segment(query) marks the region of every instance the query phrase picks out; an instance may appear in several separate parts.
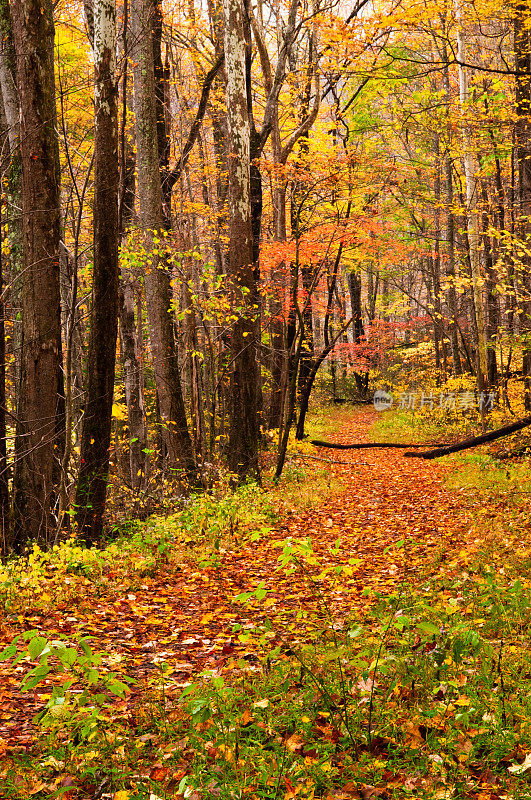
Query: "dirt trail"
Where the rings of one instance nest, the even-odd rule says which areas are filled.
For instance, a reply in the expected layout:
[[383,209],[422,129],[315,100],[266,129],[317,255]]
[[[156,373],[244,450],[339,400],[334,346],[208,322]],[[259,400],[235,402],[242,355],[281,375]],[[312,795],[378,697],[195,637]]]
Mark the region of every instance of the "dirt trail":
[[[2,640],[7,643],[19,631],[37,628],[52,637],[77,633],[92,636],[94,648],[110,654],[109,664],[136,677],[139,682],[132,699],[163,661],[171,665],[176,682],[189,681],[190,675],[206,668],[225,673],[235,668],[235,659],[243,657],[251,666],[260,664],[252,641],[241,641],[232,626],[239,622],[248,633],[259,617],[266,614],[273,619],[284,640],[302,635],[296,615],[301,608],[318,608],[308,577],[296,574],[287,579],[277,560],[286,537],[311,538],[314,550],[324,564],[360,559],[327,599],[339,626],[347,614],[362,616],[368,600],[361,593],[368,586],[384,592],[394,590],[405,577],[422,581],[417,565],[422,562],[428,572],[437,560],[462,547],[474,515],[474,505],[459,493],[444,488],[445,465],[405,458],[400,450],[330,451],[320,449],[316,455],[348,463],[329,465],[332,482],[341,482],[344,488],[332,501],[302,514],[290,513],[267,538],[223,554],[219,566],[203,569],[186,562],[179,568],[141,579],[135,588],[114,587],[107,595],[96,596],[90,583],[74,604],[59,606],[49,614],[30,614],[25,618],[4,621]],[[29,745],[32,739],[31,717],[43,703],[43,688],[23,696],[15,691],[26,668],[23,664],[17,673],[8,674],[8,664],[1,664],[0,682],[0,738],[8,745]],[[332,439],[341,443],[363,441],[377,414],[372,409],[354,413],[351,420]],[[265,599],[253,609],[234,600],[236,594],[254,589],[262,580],[269,591]],[[329,550],[340,536],[342,544],[334,557]],[[403,548],[392,546],[405,539]],[[326,582],[319,585],[326,595]]]

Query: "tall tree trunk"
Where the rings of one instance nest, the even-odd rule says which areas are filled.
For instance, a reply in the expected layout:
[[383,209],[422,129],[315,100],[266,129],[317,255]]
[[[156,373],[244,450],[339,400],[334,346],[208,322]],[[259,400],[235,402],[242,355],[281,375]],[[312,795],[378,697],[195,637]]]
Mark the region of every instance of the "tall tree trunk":
[[23,318],[24,343],[21,358],[21,384],[24,393],[20,399],[17,435],[17,466],[15,480],[14,549],[21,550],[31,539],[46,543],[48,534],[54,527],[52,517],[54,501],[54,442],[57,431],[58,397],[61,363],[61,323],[59,261],[60,221],[58,155],[58,144],[55,126],[55,88],[53,54],[54,32],[51,0],[14,0],[12,7],[14,39],[17,63],[17,83],[19,90],[21,113],[20,147],[22,166],[22,208],[24,231]]
[[444,75],[443,79],[445,95],[446,119],[446,142],[444,158],[444,176],[446,199],[446,267],[445,271],[448,282],[448,288],[446,297],[450,321],[450,335],[453,375],[461,375],[462,369],[458,333],[458,308],[455,278],[455,221],[453,209],[453,181],[451,151],[452,123],[450,112],[452,100],[451,93],[450,72],[447,48],[445,43],[443,49]]
[[[144,403],[143,361],[141,356],[142,332],[141,308],[138,320],[139,337],[135,324],[135,280],[133,275],[128,275],[122,270],[120,285],[120,350],[124,374],[124,384],[128,418],[129,448],[129,482],[132,489],[138,492],[143,486],[149,462],[149,458],[146,452],[148,443]],[[134,217],[136,187],[135,168],[135,154],[127,136],[127,117],[132,101],[128,78],[129,0],[124,0],[124,16],[122,34],[122,50],[125,57],[122,81],[121,99],[122,113],[120,124],[120,174],[119,229],[121,240],[125,242]]]
[[147,434],[145,420],[142,386],[141,361],[138,351],[135,324],[135,295],[133,281],[128,277],[122,277],[120,293],[120,346],[124,372],[124,378],[125,398],[128,411],[129,445],[129,467],[131,488],[137,491],[143,486],[146,470],[146,462]]
[[151,0],[133,0],[133,29],[136,45],[134,49],[134,97],[137,151],[137,166],[140,221],[147,263],[144,277],[150,341],[162,427],[162,435],[167,457],[167,466],[176,475],[182,475],[189,481],[196,482],[196,467],[192,441],[189,433],[181,385],[177,346],[171,309],[172,297],[169,272],[160,253],[160,245],[163,238],[163,214],[161,180],[159,165],[153,48],[154,7]]
[[434,255],[432,263],[433,269],[433,280],[434,302],[436,323],[434,321],[434,335],[439,340],[442,359],[442,364],[445,375],[447,370],[447,352],[444,321],[442,312],[441,273],[441,192],[442,188],[441,171],[440,138],[437,134],[434,144],[434,151],[436,162],[436,173],[434,185],[434,192],[436,203],[434,211]]
[[9,468],[7,456],[6,404],[6,353],[5,330],[5,303],[3,297],[3,259],[1,233],[2,229],[1,208],[0,210],[0,553],[5,555],[8,551],[10,539],[10,506],[9,483]]
[[[16,81],[16,57],[14,45],[11,12],[8,0],[0,4],[0,32],[2,39],[0,46],[0,78],[1,100],[5,118],[9,153],[5,198],[6,198],[7,235],[9,246],[9,260],[4,263],[4,278],[6,285],[10,285],[9,294],[9,303],[13,320],[11,348],[13,353],[20,353],[22,348],[22,317],[21,313],[22,298],[20,278],[23,274],[23,229],[21,209],[22,205],[22,169],[19,143],[20,129],[20,107]],[[17,406],[20,398],[16,397],[15,401]]]
[[529,253],[531,234],[531,38],[529,32],[529,11],[526,3],[518,2],[515,7],[514,24],[514,39],[516,78],[515,92],[516,96],[516,122],[515,129],[518,172],[518,204],[517,235],[522,244],[518,249],[521,273],[521,283],[523,298],[520,320],[520,330],[524,337],[523,348],[523,368],[525,392],[525,408],[531,410],[531,257]]
[[476,180],[474,172],[473,153],[469,123],[465,115],[465,109],[469,99],[467,69],[465,65],[467,60],[465,41],[465,35],[459,19],[457,31],[457,37],[459,64],[460,103],[462,118],[462,128],[464,151],[464,164],[466,191],[467,231],[468,235],[473,301],[473,310],[475,326],[477,333],[477,378],[478,390],[480,394],[485,391],[487,378],[487,346],[485,318],[483,300],[479,247],[479,234],[477,208],[477,195]]
[[[281,423],[283,395],[282,381],[286,356],[286,330],[284,313],[285,277],[286,266],[284,261],[272,268],[270,285],[272,294],[269,305],[271,320],[270,324],[271,364],[271,394],[268,424],[269,428],[278,428]],[[286,242],[286,182],[282,176],[276,176],[273,194],[274,234],[276,242]],[[278,126],[273,129],[272,139],[274,151],[280,152],[280,146]],[[278,148],[274,143],[278,139]]]
[[245,49],[243,22],[243,5],[241,0],[224,0],[225,48],[225,59],[227,74],[226,100],[229,156],[229,267],[233,308],[238,317],[231,331],[231,357],[232,361],[230,422],[228,456],[230,469],[241,479],[252,473],[259,475],[258,458],[259,427],[258,422],[258,381],[257,340],[258,298],[253,259],[253,239],[250,196],[250,128],[247,103]]
[[118,204],[119,182],[117,108],[118,100],[118,86],[116,78],[116,11],[115,0],[95,0],[94,6],[95,126],[94,189],[94,254],[91,321],[87,366],[87,386],[81,438],[80,461],[76,498],[78,528],[84,541],[88,543],[97,541],[102,537],[109,467],[109,454],[118,321],[118,294],[119,280],[118,257]]
[[[362,280],[361,273],[351,270],[347,275],[352,319],[353,323],[353,343],[358,344],[365,338],[365,330],[363,322],[362,293]],[[363,375],[356,370],[353,372],[356,383],[357,390],[360,397],[364,397],[368,383],[368,371]]]
[[487,304],[487,339],[488,343],[487,356],[488,371],[487,375],[489,387],[495,387],[498,381],[498,372],[496,354],[496,339],[498,328],[498,305],[496,292],[497,274],[494,266],[493,243],[489,232],[489,201],[486,183],[482,179],[481,184],[482,207],[481,216],[481,233],[485,265],[486,279],[485,283]]

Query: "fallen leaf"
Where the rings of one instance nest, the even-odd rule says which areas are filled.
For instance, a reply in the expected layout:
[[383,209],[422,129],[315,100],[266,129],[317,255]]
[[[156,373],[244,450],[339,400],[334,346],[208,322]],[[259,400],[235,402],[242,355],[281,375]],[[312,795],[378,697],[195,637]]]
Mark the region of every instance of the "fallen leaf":
[[531,769],[531,752],[525,756],[525,761],[521,764],[515,764],[508,767],[508,771],[514,774],[521,774],[525,772],[529,769]]

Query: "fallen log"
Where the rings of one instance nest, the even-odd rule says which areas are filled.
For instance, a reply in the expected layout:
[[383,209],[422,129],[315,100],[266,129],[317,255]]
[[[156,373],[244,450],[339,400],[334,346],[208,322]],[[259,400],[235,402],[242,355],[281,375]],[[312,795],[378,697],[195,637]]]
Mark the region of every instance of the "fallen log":
[[403,455],[407,457],[414,457],[428,459],[436,458],[484,444],[509,435],[526,427],[531,425],[531,416],[527,416],[521,420],[502,427],[493,431],[461,441],[454,444],[442,446],[435,449],[422,452],[407,452]]
[[389,443],[385,442],[373,443],[366,443],[344,444],[331,443],[319,440],[310,440],[310,443],[315,446],[336,449],[359,449],[382,448],[396,448],[405,449],[415,447],[425,447],[427,443],[418,444],[406,443]]

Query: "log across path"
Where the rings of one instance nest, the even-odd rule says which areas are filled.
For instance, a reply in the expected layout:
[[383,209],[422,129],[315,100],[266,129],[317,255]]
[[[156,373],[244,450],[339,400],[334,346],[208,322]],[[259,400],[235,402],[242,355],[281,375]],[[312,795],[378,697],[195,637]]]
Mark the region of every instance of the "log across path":
[[[403,454],[407,457],[411,457],[427,459],[432,459],[468,449],[508,436],[531,425],[531,415],[496,429],[455,443],[431,445],[432,449],[419,452],[407,452]],[[362,449],[405,449],[426,447],[429,443],[416,444],[412,443],[370,442],[346,443],[333,443],[320,440],[311,440],[312,445],[324,448],[349,450]]]
[[[305,635],[297,616],[299,610],[318,611],[318,600],[313,596],[306,576],[296,573],[287,578],[278,560],[287,537],[310,540],[319,563],[349,565],[340,587],[323,585],[337,627],[349,617],[363,620],[369,600],[363,590],[392,591],[406,578],[420,580],[419,563],[427,575],[440,567],[440,553],[449,559],[468,541],[481,500],[444,487],[448,466],[404,459],[400,450],[367,450],[361,464],[355,452],[346,451],[341,463],[326,465],[334,495],[315,507],[302,511],[284,502],[276,526],[258,541],[223,539],[216,562],[199,564],[196,557],[177,556],[154,574],[106,575],[80,580],[73,597],[50,597],[36,608],[4,616],[0,629],[0,649],[22,631],[37,629],[46,637],[91,635],[94,648],[104,653],[104,666],[133,676],[138,681],[122,710],[134,725],[134,708],[163,660],[178,688],[206,668],[229,678],[243,659],[256,670],[262,657],[255,642],[242,640],[233,627],[237,622],[248,634],[267,614],[276,628],[279,643]],[[16,690],[22,674],[13,675],[8,661],[0,664],[0,739],[7,747],[28,746],[33,736],[32,718],[45,704],[45,686],[23,695]],[[342,423],[335,436],[336,444],[367,441],[367,431],[378,416],[373,409],[340,412]],[[262,581],[268,592],[265,600],[251,608],[237,601],[234,596],[255,589]],[[297,492],[305,492],[303,483],[296,485]]]
[[[426,447],[428,443],[417,444],[409,443],[373,442],[347,443],[349,444],[328,442],[321,440],[310,440],[311,444],[318,447],[333,449],[351,450],[362,449],[375,449],[379,448],[384,449],[404,449],[420,447]],[[440,447],[444,447],[447,445],[437,445]]]
[[404,456],[428,459],[432,459],[475,447],[508,436],[525,428],[531,425],[531,416],[527,416],[518,421],[512,423],[497,429],[453,444],[443,445],[434,449],[422,452],[406,452]]

